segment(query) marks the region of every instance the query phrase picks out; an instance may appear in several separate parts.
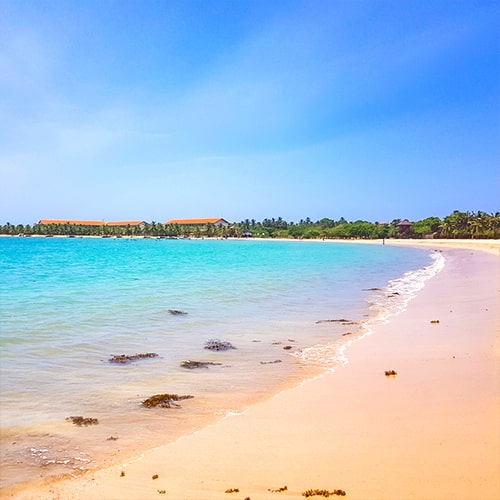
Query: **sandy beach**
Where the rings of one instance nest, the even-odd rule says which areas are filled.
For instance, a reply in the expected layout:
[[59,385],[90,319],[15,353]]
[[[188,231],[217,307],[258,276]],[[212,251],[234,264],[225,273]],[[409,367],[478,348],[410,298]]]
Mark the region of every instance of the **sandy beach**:
[[[446,260],[445,268],[429,281],[404,311],[387,323],[378,325],[372,334],[350,345],[346,353],[348,363],[334,372],[304,383],[249,408],[245,413],[229,417],[192,435],[150,451],[125,463],[69,479],[2,491],[1,498],[32,499],[235,499],[305,498],[302,493],[310,490],[345,491],[347,498],[367,500],[442,499],[500,499],[500,489],[500,247],[500,241],[386,241],[385,244],[422,245],[442,252]],[[394,370],[396,375],[386,376],[384,372]]]

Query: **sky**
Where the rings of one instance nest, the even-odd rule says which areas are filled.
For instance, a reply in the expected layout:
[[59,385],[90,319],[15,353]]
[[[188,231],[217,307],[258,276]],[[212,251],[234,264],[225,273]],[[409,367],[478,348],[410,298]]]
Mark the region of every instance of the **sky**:
[[0,0],[0,224],[32,224],[41,219],[136,220],[164,222],[170,219],[220,217],[233,221],[282,217],[288,221],[334,219],[381,221],[443,217],[456,210],[496,212],[500,210],[500,0],[166,0]]

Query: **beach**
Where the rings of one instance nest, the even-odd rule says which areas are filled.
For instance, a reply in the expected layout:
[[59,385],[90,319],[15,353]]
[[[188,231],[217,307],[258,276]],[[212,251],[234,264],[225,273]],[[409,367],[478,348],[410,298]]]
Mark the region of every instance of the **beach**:
[[499,242],[389,241],[384,244],[422,245],[441,252],[447,261],[444,269],[430,280],[402,313],[375,327],[371,334],[350,345],[345,353],[348,361],[344,366],[251,406],[243,413],[230,416],[210,426],[123,463],[72,478],[3,490],[1,497],[23,499],[237,499],[302,498],[306,490],[325,490],[354,499],[500,499],[500,364],[500,320],[499,311],[500,277]]

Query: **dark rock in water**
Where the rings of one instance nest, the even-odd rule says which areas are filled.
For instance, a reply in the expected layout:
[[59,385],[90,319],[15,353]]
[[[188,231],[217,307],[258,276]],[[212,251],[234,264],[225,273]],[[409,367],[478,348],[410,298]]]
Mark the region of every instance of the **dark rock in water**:
[[172,315],[186,315],[187,313],[186,311],[178,310],[169,309],[168,312]]
[[211,362],[197,361],[190,360],[188,361],[184,361],[179,365],[183,368],[189,369],[204,368],[208,368],[208,366],[217,365],[222,365],[222,363]]
[[218,339],[213,339],[208,341],[207,341],[204,348],[207,349],[215,351],[224,351],[232,349],[236,349],[230,342],[217,340]]
[[164,408],[180,408],[180,405],[176,403],[178,401],[192,398],[195,396],[189,395],[165,394],[157,394],[143,401],[142,405],[148,408],[152,408],[158,406]]
[[279,359],[277,359],[273,361],[260,361],[260,364],[274,364],[283,362]]
[[80,427],[82,426],[97,425],[99,422],[97,418],[93,418],[80,416],[69,416],[71,417],[66,417],[65,421],[70,421],[75,425],[79,426]]
[[140,359],[159,357],[157,353],[139,353],[141,354],[129,355],[124,355],[126,354],[118,355],[113,355],[109,360],[109,362],[113,363],[124,364]]

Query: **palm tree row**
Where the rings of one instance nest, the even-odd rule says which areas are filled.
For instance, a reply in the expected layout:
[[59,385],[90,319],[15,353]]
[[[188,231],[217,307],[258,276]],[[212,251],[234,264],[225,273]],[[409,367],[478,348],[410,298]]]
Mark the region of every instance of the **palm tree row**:
[[157,237],[161,238],[212,237],[222,238],[231,237],[286,238],[297,239],[339,238],[346,239],[361,238],[365,239],[386,238],[476,238],[495,239],[500,238],[500,212],[489,214],[485,212],[465,212],[455,211],[443,219],[432,217],[410,223],[396,218],[390,223],[371,222],[360,220],[349,222],[342,218],[338,220],[324,218],[314,222],[308,217],[297,222],[288,222],[280,218],[266,218],[259,222],[254,219],[247,219],[232,224],[228,227],[220,227],[212,225],[166,225],[154,222],[131,226],[94,226],[71,224],[52,224],[14,225],[7,223],[0,227],[0,234],[30,236],[34,235],[47,236],[58,236],[133,237]]

